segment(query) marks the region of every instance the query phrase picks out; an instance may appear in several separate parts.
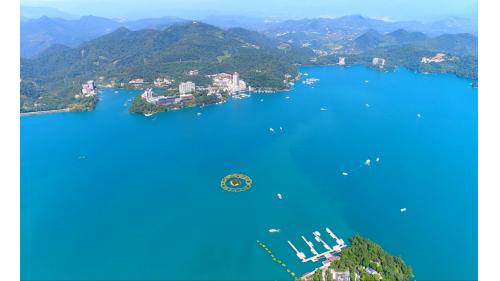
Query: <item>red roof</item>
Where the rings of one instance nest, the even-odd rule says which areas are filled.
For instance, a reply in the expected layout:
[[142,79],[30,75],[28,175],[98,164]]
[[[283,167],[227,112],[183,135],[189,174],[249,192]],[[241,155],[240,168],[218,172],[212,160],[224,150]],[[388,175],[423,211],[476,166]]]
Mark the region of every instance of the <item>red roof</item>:
[[234,74],[235,75],[239,75],[236,71]]
[[309,274],[309,272],[307,272],[305,273],[300,277],[303,277]]

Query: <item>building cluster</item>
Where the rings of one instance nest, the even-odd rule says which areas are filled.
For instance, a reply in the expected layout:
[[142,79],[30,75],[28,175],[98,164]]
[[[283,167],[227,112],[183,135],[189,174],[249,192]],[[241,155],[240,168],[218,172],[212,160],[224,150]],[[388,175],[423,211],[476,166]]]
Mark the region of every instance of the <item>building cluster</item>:
[[[82,84],[82,96],[86,97],[90,96],[95,95],[97,94],[97,90],[95,84],[94,86],[94,81],[90,80],[91,81],[87,81],[85,84]],[[79,98],[79,95],[75,95],[75,98]]]
[[191,94],[183,94],[172,96],[157,96],[155,97],[153,92],[151,88],[149,88],[145,90],[145,91],[141,96],[142,99],[146,99],[147,102],[153,103],[156,105],[162,105],[174,103],[180,103],[180,102],[193,99],[193,95]]
[[155,86],[170,85],[173,81],[174,83],[174,79],[170,80],[166,78],[163,79],[159,78],[155,80],[154,83]]
[[194,76],[199,74],[198,70],[192,70],[187,73],[187,75],[189,75]]
[[372,60],[373,65],[379,65],[379,68],[383,68],[383,67],[385,64],[385,60],[380,58],[373,58],[373,62]]
[[227,91],[231,94],[242,91],[245,91],[247,88],[246,83],[242,80],[239,79],[239,75],[236,71],[233,75],[225,73],[214,74],[212,75],[208,75],[209,78],[210,76],[213,80],[213,85],[219,90]]
[[131,84],[140,84],[144,83],[144,79],[133,79],[127,83]]
[[445,54],[439,53],[437,55],[429,59],[430,58],[423,57],[421,62],[425,63],[432,62],[440,62],[444,61],[444,58]]

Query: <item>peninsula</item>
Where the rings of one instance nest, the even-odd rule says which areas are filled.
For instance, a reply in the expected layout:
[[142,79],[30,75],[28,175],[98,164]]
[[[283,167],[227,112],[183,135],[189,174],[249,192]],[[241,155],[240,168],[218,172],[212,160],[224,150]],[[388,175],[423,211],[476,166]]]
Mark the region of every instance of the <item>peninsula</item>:
[[400,280],[409,281],[413,276],[412,270],[411,266],[407,266],[400,256],[396,257],[386,252],[378,245],[366,238],[362,238],[358,233],[349,239],[351,244],[350,246],[342,251],[336,256],[324,262],[322,267],[315,269],[314,271],[303,274],[300,280],[309,281],[351,280],[376,281],[381,280],[393,281]]

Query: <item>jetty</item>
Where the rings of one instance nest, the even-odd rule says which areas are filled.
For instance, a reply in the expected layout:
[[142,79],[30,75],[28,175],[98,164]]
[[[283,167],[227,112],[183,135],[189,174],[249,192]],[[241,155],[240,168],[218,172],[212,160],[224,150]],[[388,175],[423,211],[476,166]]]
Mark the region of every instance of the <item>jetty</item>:
[[296,253],[297,257],[302,260],[303,264],[309,261],[315,262],[323,258],[328,258],[335,254],[340,253],[343,248],[347,247],[342,239],[340,239],[331,232],[329,228],[326,228],[327,233],[339,244],[332,247],[320,238],[321,234],[317,231],[313,232],[314,237],[315,235],[315,240],[323,244],[323,245],[327,251],[322,253],[318,253],[314,248],[313,242],[308,241],[304,236],[300,236],[304,241],[310,248],[311,253],[315,256],[308,258],[306,258],[305,254],[296,249],[296,247],[288,240],[289,245],[293,248]]

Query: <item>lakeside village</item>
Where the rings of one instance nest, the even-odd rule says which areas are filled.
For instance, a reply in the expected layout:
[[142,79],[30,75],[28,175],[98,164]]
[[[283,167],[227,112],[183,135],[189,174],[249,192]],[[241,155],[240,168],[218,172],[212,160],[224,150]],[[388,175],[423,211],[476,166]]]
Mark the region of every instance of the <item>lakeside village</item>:
[[[423,57],[421,61],[421,63],[426,63],[435,62],[437,63],[445,61],[444,57],[447,55],[439,52],[437,55],[431,58]],[[372,63],[373,65],[377,65],[380,69],[384,68],[385,64],[385,59],[379,58],[373,58]],[[344,66],[346,57],[339,57],[339,60],[338,65]],[[449,59],[453,61],[453,58]]]
[[[184,108],[197,106],[202,107],[221,104],[225,102],[230,98],[241,99],[250,96],[249,92],[275,93],[279,91],[273,90],[257,90],[248,85],[240,77],[239,73],[235,72],[234,74],[222,73],[206,75],[205,77],[210,79],[211,84],[203,86],[197,86],[193,81],[181,82],[177,87],[173,87],[175,80],[167,78],[159,79],[155,79],[153,84],[148,83],[141,79],[134,79],[129,81],[128,85],[121,83],[122,87],[128,87],[133,85],[136,89],[142,86],[139,90],[147,89],[140,95],[135,98],[130,109],[130,113],[137,113],[149,116],[157,112],[172,110],[179,110]],[[153,87],[166,89],[166,93],[160,94],[154,93]],[[198,70],[190,70],[186,75],[194,76],[198,75]],[[295,84],[286,80],[291,77],[290,75],[285,75],[284,83],[292,86]],[[112,83],[103,87],[113,88]],[[124,103],[124,107],[128,105],[128,101]],[[84,90],[89,91],[89,85]],[[146,87],[151,85],[151,89]],[[284,91],[289,91],[289,89],[285,89]]]

